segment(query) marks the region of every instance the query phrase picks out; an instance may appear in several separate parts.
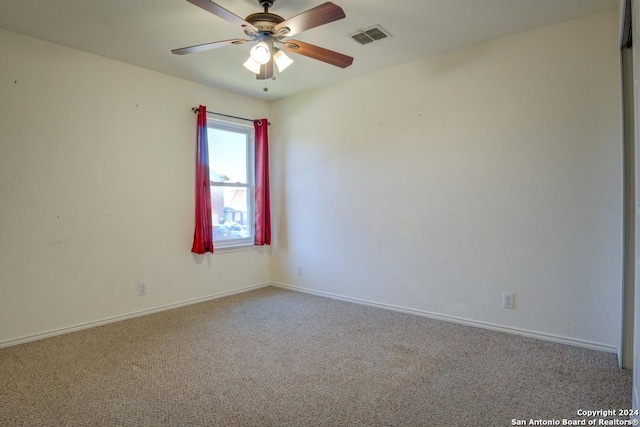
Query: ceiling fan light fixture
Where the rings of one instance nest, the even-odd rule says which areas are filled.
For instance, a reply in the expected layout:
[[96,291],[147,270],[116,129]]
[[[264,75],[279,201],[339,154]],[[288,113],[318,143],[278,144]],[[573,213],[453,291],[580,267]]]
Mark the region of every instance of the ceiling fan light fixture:
[[273,58],[275,62],[279,72],[282,72],[294,62],[294,61],[285,54],[284,51],[278,49],[276,53]]
[[263,65],[269,62],[271,55],[269,47],[267,43],[263,41],[261,41],[252,48],[250,52],[250,56],[252,60],[261,65]]
[[[186,0],[190,3],[226,21],[243,29],[247,38],[224,40],[196,45],[172,50],[171,53],[181,55],[209,50],[231,45],[252,42],[256,44],[250,49],[250,56],[242,65],[255,74],[257,80],[275,79],[274,74],[274,62],[279,72],[283,71],[294,62],[282,50],[275,47],[274,43],[280,44],[283,50],[294,53],[332,65],[342,68],[350,66],[353,62],[353,58],[343,54],[311,44],[295,40],[284,40],[288,37],[342,19],[346,17],[343,9],[329,1],[305,11],[291,18],[287,19],[268,11],[276,0],[256,0],[265,11],[251,14],[244,19],[219,5],[212,0]],[[376,38],[378,33],[368,34],[368,38]]]
[[243,64],[244,67],[255,74],[259,74],[261,70],[261,65],[255,61],[254,61],[252,57],[249,57]]

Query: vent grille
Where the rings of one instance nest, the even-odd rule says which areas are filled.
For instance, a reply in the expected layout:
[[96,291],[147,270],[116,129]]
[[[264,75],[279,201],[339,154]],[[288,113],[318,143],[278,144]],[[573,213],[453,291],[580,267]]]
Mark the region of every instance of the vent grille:
[[370,43],[374,41],[375,40],[364,33],[358,33],[351,36],[354,40],[362,45]]
[[353,40],[362,45],[368,44],[373,42],[378,41],[391,36],[392,35],[385,30],[379,25],[375,25],[373,26],[356,32],[349,35]]

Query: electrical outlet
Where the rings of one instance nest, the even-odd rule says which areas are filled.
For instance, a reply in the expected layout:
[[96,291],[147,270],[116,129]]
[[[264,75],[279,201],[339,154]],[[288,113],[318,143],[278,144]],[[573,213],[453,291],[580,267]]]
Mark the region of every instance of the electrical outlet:
[[147,293],[147,284],[145,283],[138,283],[137,286],[137,291],[139,296],[146,295]]
[[503,308],[512,309],[514,308],[514,293],[504,292],[503,295]]
[[302,265],[298,265],[297,270],[297,276],[303,276],[304,272],[304,267]]

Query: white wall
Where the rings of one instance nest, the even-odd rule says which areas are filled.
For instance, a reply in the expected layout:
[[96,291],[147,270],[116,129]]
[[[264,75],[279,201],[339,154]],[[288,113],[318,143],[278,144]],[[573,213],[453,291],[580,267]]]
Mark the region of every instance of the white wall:
[[[273,103],[272,108],[274,250],[272,256],[274,281],[290,286],[460,319],[612,351],[619,349],[622,266],[622,158],[618,33],[618,13],[614,10],[408,64]],[[501,306],[502,291],[515,292],[516,308],[508,311]],[[304,277],[296,276],[296,266],[304,265]]]
[[[459,319],[610,350],[618,350],[622,269],[622,180],[617,12],[612,11],[431,58],[269,104],[0,30],[0,55],[5,59],[0,70],[0,346],[61,329],[241,289],[269,281]],[[193,225],[193,174],[195,119],[189,108],[202,103],[215,110],[250,117],[271,117],[274,242],[272,258],[268,248],[202,257],[190,254]],[[502,291],[516,293],[516,310],[501,309]],[[149,296],[137,297],[135,283],[148,282]],[[304,265],[304,277],[296,276],[297,265]]]
[[[236,290],[268,282],[270,273],[269,249],[263,249],[209,256],[197,256],[190,254],[193,232],[195,133],[196,116],[189,109],[203,103],[211,110],[250,117],[264,117],[268,111],[268,104],[96,56],[0,30],[0,159],[0,344],[13,343],[32,336],[162,306]],[[136,282],[148,282],[148,296],[137,297]]]

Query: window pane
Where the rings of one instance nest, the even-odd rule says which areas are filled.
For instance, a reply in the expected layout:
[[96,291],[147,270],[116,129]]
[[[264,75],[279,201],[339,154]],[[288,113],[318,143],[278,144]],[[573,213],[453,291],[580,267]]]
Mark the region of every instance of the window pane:
[[243,133],[209,128],[208,131],[208,140],[210,164],[210,179],[214,182],[241,183],[247,183],[247,135]]
[[227,187],[211,186],[212,210],[213,222],[214,241],[221,241],[235,239],[250,238],[252,235],[252,229],[251,213],[249,207],[249,196],[250,190],[246,187]]

